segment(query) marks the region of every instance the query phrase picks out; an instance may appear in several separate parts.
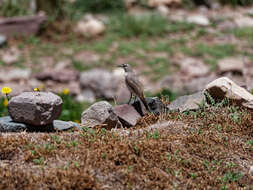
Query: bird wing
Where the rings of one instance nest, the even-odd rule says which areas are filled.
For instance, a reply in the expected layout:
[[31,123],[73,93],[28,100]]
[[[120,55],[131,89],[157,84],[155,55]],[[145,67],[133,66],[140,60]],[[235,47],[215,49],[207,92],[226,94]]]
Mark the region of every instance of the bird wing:
[[141,83],[138,79],[138,77],[134,74],[130,73],[132,74],[129,73],[126,77],[126,83],[132,93],[136,94],[140,96],[143,94],[143,87]]

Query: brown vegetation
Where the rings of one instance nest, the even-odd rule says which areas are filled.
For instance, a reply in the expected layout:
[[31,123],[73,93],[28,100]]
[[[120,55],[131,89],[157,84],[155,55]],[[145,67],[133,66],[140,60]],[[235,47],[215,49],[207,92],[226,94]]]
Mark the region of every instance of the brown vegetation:
[[[247,173],[252,162],[253,150],[252,140],[253,126],[252,112],[231,106],[226,108],[214,107],[203,110],[181,114],[177,113],[170,113],[162,116],[146,116],[132,131],[144,128],[153,123],[164,121],[172,121],[175,125],[169,125],[161,131],[157,129],[143,133],[133,138],[134,133],[129,136],[121,136],[115,132],[109,132],[103,129],[96,130],[85,128],[81,131],[73,131],[54,133],[15,133],[1,134],[0,139],[0,189],[174,189],[249,189],[253,187],[253,178]],[[177,125],[178,121],[182,124]]]

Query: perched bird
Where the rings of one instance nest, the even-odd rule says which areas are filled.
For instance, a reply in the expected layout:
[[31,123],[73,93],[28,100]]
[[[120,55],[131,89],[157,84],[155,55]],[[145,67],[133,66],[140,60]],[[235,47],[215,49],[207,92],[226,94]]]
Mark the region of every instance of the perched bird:
[[118,66],[122,68],[123,68],[125,72],[125,81],[126,85],[129,90],[131,94],[131,96],[128,103],[129,104],[131,100],[133,95],[137,96],[142,102],[144,105],[147,111],[150,111],[149,107],[145,99],[143,92],[143,87],[140,81],[139,81],[137,76],[129,64],[122,64]]

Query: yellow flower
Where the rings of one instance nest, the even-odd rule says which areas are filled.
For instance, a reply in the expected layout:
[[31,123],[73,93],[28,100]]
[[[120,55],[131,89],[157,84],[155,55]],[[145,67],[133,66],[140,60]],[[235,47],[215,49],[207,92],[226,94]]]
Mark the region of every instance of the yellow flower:
[[2,94],[9,95],[7,94],[11,93],[12,89],[9,87],[6,86],[1,89]]
[[8,105],[8,100],[9,99],[5,98],[3,104],[6,108]]
[[39,90],[41,89],[37,88],[32,89],[35,91],[41,91]]
[[69,94],[69,89],[68,88],[64,88],[63,91],[64,96],[65,95]]

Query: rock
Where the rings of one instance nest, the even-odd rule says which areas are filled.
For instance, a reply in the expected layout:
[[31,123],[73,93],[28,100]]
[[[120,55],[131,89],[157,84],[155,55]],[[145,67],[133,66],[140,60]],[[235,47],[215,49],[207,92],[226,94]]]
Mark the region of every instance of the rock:
[[244,62],[242,58],[226,58],[224,59],[223,59],[219,61],[217,67],[218,65],[218,69],[221,74],[223,74],[227,72],[239,73],[241,75],[243,74],[244,64]]
[[76,98],[77,101],[79,102],[83,102],[94,103],[96,101],[96,97],[93,91],[89,89],[85,89],[80,93],[82,94],[79,94]]
[[18,132],[27,130],[27,126],[25,124],[21,123],[13,122],[10,116],[5,116],[7,117],[1,117],[0,120],[0,132]]
[[69,121],[69,122],[58,120],[54,120],[53,122],[53,126],[54,130],[59,131],[67,130],[73,128],[81,129],[80,125],[74,122]]
[[179,5],[181,4],[181,0],[148,0],[147,4],[148,4],[149,7],[158,7],[162,5]]
[[249,173],[252,177],[253,175],[253,166],[250,166]]
[[100,21],[92,17],[85,21],[80,21],[77,23],[76,32],[84,36],[89,37],[94,37],[104,33],[106,28],[104,24]]
[[6,36],[2,35],[0,35],[0,47],[4,46],[7,42],[7,40]]
[[94,52],[90,51],[82,51],[78,52],[76,55],[75,53],[74,60],[82,63],[84,62],[87,63],[97,62],[100,61],[101,58],[100,55]]
[[2,34],[8,37],[15,36],[15,37],[20,36],[29,36],[36,35],[39,31],[41,24],[47,20],[47,17],[43,15],[37,15],[33,16],[24,16],[22,17],[20,16],[8,18],[1,18],[0,21],[0,34]]
[[97,98],[100,98],[113,99],[117,90],[119,81],[114,76],[111,72],[105,70],[99,69],[94,69],[89,71],[83,72],[81,73],[80,80],[81,87],[84,89],[89,89],[93,91],[96,95]]
[[157,11],[163,16],[168,16],[169,15],[169,11],[168,7],[164,5],[161,5],[157,7]]
[[240,104],[253,101],[253,95],[245,89],[239,86],[233,82],[233,81],[226,77],[221,77],[208,84],[205,89],[217,102],[223,100],[224,98],[228,98],[229,99],[233,102]]
[[236,17],[234,20],[237,26],[238,27],[242,27],[240,28],[247,27],[253,27],[253,18],[248,16],[238,16],[240,17]]
[[119,88],[116,93],[116,100],[117,104],[121,104],[128,103],[129,100],[131,95],[124,82]]
[[[158,115],[162,113],[164,113],[165,109],[165,107],[161,100],[157,97],[147,97],[145,98],[146,100],[148,105],[151,112],[152,113],[156,115]],[[146,110],[143,104],[144,103],[140,103],[142,102],[137,98],[136,100],[131,102],[131,104],[141,116],[143,116],[147,113],[149,113],[148,110]]]
[[56,70],[47,69],[47,70],[41,72],[35,75],[34,77],[39,80],[43,81],[47,80],[51,80],[59,82],[63,82],[63,83],[67,82],[74,81],[78,80],[79,76],[79,72],[75,70],[68,69]]
[[114,113],[118,116],[121,122],[122,123],[127,126],[135,126],[137,122],[137,120],[141,118],[140,114],[136,111],[134,107],[127,104],[122,104],[124,105],[119,105],[114,107],[113,109]]
[[179,65],[181,66],[181,72],[185,75],[191,77],[199,77],[206,76],[209,72],[210,68],[206,65],[200,60],[195,59],[191,58],[185,58],[187,59],[183,59]]
[[167,107],[169,111],[178,111],[183,112],[189,110],[195,110],[199,109],[199,105],[201,105],[204,101],[205,103],[205,96],[203,92],[197,92],[197,93],[190,95],[182,96],[178,98],[169,104]]
[[18,69],[13,69],[9,71],[0,71],[0,81],[4,82],[15,81],[23,80],[27,80],[29,79],[31,74],[31,70],[29,69],[20,69],[16,68]]
[[186,21],[190,23],[196,24],[202,26],[206,26],[210,25],[210,21],[209,20],[206,16],[202,15],[192,15],[188,17],[187,17]]
[[109,129],[117,127],[121,127],[121,124],[118,119],[116,115],[113,111],[113,107],[106,101],[101,101],[92,105],[86,110],[82,113],[81,121],[82,125],[86,125],[88,127],[94,127],[98,125],[104,125],[105,127],[105,128]]
[[17,48],[13,47],[8,50],[3,52],[2,55],[2,61],[8,65],[12,64],[18,61],[19,60],[20,52]]
[[11,98],[8,105],[9,113],[14,122],[19,122],[24,123],[32,125],[39,126],[50,124],[56,119],[60,116],[61,112],[62,99],[58,96],[50,92],[24,92],[19,95]]
[[220,23],[219,25],[218,23],[218,30],[224,31],[233,29],[237,27],[237,25],[233,22],[229,20],[225,20],[225,21]]
[[67,129],[75,128],[79,129],[81,128],[79,124],[73,122],[69,122],[58,120],[54,120],[53,123],[46,126],[43,126],[43,128],[37,127],[39,126],[34,126],[22,123],[14,122],[11,118],[10,116],[0,117],[0,132],[18,132],[25,131],[29,132],[38,131],[45,131],[49,132],[58,131],[69,130]]

